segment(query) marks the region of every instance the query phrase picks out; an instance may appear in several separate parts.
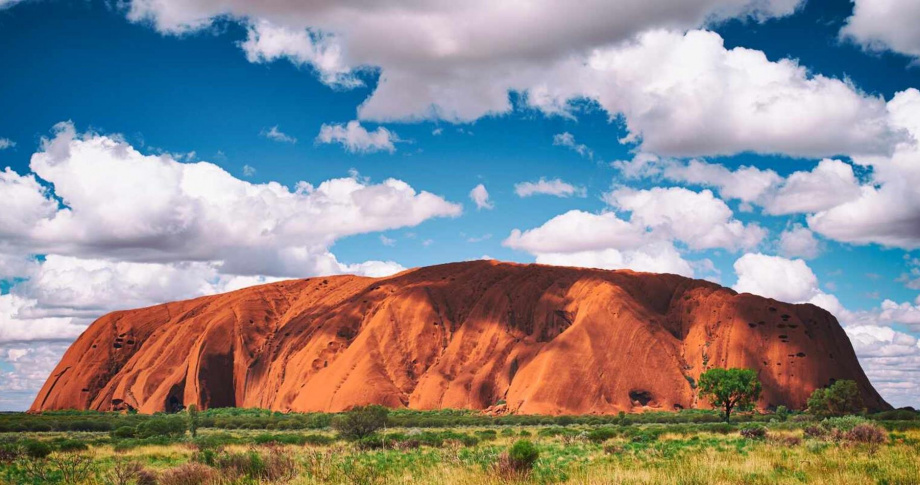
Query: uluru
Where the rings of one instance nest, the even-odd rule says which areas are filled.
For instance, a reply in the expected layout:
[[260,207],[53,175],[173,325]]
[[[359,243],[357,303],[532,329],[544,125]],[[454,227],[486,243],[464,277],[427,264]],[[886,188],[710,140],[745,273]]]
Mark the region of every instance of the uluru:
[[843,379],[854,380],[868,409],[890,409],[869,382],[843,329],[831,314],[815,305],[787,303],[734,291],[711,282],[674,275],[479,261],[416,268],[388,277],[331,276],[278,282],[211,296],[110,313],[98,319],[72,344],[37,396],[30,411],[69,409],[159,411],[175,411],[194,403],[201,408],[253,407],[284,411],[339,411],[372,402],[394,408],[495,410],[524,414],[600,414],[707,407],[697,396],[696,381],[707,367],[742,367],[756,370],[764,389],[757,406],[802,409],[813,390]]

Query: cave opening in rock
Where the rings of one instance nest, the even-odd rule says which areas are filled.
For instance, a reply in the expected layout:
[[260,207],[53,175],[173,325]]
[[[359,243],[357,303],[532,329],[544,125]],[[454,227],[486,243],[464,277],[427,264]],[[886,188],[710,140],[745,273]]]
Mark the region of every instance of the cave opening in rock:
[[629,397],[632,403],[637,403],[642,406],[646,406],[653,400],[653,396],[649,391],[641,390],[634,390],[629,391]]

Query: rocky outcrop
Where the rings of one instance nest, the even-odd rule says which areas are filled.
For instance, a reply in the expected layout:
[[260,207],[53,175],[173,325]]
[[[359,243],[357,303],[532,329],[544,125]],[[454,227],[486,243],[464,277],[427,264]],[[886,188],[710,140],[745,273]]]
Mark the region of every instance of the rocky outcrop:
[[69,349],[36,398],[32,411],[74,408],[104,410],[133,409],[145,413],[180,409],[193,403],[202,408],[229,406],[266,408],[283,411],[338,411],[367,402],[416,409],[458,408],[487,409],[499,403],[506,412],[537,414],[577,414],[705,407],[696,397],[695,382],[707,366],[755,368],[765,389],[758,406],[802,408],[813,389],[840,379],[855,379],[869,408],[889,408],[869,383],[842,328],[831,314],[811,304],[794,305],[734,291],[709,282],[669,275],[476,261],[419,268],[381,279],[350,276],[334,276],[280,282],[217,295],[108,314],[92,324]]

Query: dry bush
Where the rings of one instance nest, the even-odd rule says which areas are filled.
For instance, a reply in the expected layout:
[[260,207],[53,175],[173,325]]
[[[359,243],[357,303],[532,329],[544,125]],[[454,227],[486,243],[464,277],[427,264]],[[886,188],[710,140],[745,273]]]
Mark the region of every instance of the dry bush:
[[885,429],[878,425],[869,423],[855,425],[851,430],[846,433],[846,439],[852,442],[870,444],[876,445],[883,444],[888,442],[888,435]]
[[809,438],[823,438],[827,437],[828,433],[826,429],[819,425],[809,425],[804,428],[804,435]]
[[767,432],[766,428],[760,425],[754,425],[742,428],[739,432],[741,436],[747,439],[765,439],[767,436]]
[[513,462],[507,452],[502,452],[493,466],[494,472],[499,476],[505,478],[512,478],[519,474],[518,470],[515,467]]
[[198,463],[191,462],[162,472],[158,478],[157,483],[160,485],[209,485],[216,484],[219,478],[218,473],[213,469],[205,465]]
[[293,457],[280,446],[266,446],[264,451],[251,447],[246,453],[221,453],[215,457],[215,466],[226,479],[235,480],[245,477],[254,480],[262,480],[270,482],[288,482],[297,476],[297,464]]
[[416,439],[406,439],[408,440],[397,441],[394,446],[395,449],[400,450],[407,450],[416,449],[421,446],[421,442]]
[[333,453],[329,450],[323,450],[307,449],[304,454],[304,460],[305,472],[310,476],[323,483],[331,481],[331,477],[336,470],[333,459]]
[[583,442],[587,441],[586,433],[580,433],[578,434],[566,434],[562,435],[561,440],[563,444],[567,445],[571,445],[576,443]]
[[96,475],[97,468],[92,455],[77,453],[61,453],[55,455],[50,459],[52,467],[60,473],[64,483],[71,484],[82,483]]
[[156,474],[136,462],[119,459],[114,462],[112,469],[106,474],[104,482],[108,485],[156,485],[157,481]]
[[603,448],[605,454],[619,454],[624,453],[625,449],[622,445],[613,443],[606,443]]
[[263,455],[264,468],[262,478],[269,481],[282,482],[293,480],[298,474],[297,464],[293,457],[281,447],[270,447],[267,454]]
[[774,444],[781,446],[791,447],[801,445],[802,441],[802,437],[785,435],[776,436],[772,435],[769,437],[769,441]]

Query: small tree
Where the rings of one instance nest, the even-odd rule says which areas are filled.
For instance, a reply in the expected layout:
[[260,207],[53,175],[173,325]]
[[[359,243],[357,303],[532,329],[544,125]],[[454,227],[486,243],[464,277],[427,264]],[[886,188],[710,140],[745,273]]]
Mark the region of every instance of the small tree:
[[366,406],[358,406],[336,417],[332,423],[332,427],[337,430],[343,438],[351,440],[356,440],[364,438],[371,435],[384,426],[387,422],[388,412],[387,408],[377,405],[370,405]]
[[533,468],[534,464],[539,457],[539,453],[536,447],[531,441],[525,440],[519,440],[512,445],[508,452],[508,456],[512,469],[519,472],[526,472]]
[[786,421],[789,415],[789,411],[787,407],[783,405],[779,405],[775,411],[775,417],[780,421]]
[[199,415],[197,407],[195,404],[190,404],[187,409],[187,424],[188,430],[192,438],[195,438],[197,435],[197,430],[199,426]]
[[841,416],[849,414],[857,414],[863,411],[864,405],[856,382],[852,380],[841,380],[828,387],[816,389],[809,398],[807,402],[808,409],[810,413],[821,416]]
[[745,407],[751,405],[759,398],[762,388],[759,380],[755,371],[748,369],[733,368],[729,369],[713,368],[703,373],[699,378],[698,387],[701,397],[707,398],[712,405],[723,410],[726,422],[730,422],[730,414],[735,407]]

